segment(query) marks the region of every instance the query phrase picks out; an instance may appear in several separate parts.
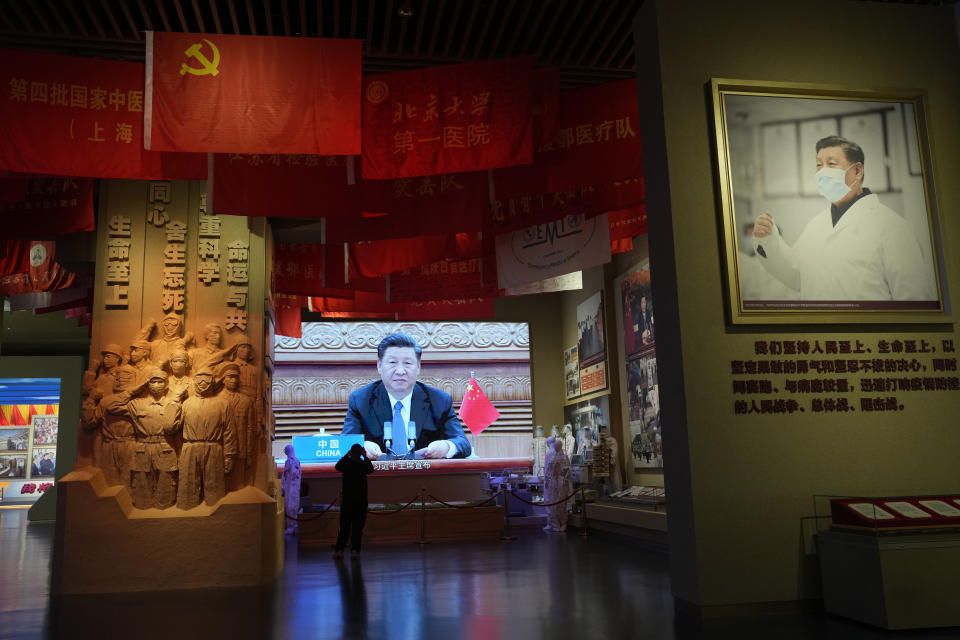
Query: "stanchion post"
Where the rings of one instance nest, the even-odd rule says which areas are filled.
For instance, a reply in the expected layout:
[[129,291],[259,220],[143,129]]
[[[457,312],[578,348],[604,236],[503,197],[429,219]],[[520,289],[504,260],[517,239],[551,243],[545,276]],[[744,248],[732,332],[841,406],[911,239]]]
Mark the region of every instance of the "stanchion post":
[[422,486],[420,495],[421,501],[421,511],[420,534],[420,538],[417,542],[421,547],[429,543],[428,542],[425,537],[425,510],[426,488]]
[[501,540],[506,541],[511,541],[517,539],[515,536],[512,536],[509,509],[509,501],[510,487],[508,483],[503,489],[504,501],[504,527],[500,537]]
[[581,483],[580,491],[582,514],[582,525],[581,530],[579,535],[582,537],[589,537],[587,514],[586,507],[584,487]]

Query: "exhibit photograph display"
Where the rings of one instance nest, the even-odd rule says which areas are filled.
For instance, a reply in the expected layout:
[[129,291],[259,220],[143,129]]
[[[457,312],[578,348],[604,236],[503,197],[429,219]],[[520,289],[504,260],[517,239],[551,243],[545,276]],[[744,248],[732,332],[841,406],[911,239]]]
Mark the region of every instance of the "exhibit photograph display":
[[0,479],[4,484],[0,488],[0,505],[31,504],[52,487],[56,470],[61,379],[57,378],[0,378]]
[[734,323],[783,322],[924,322],[945,319],[940,273],[943,268],[936,192],[933,185],[923,91],[871,91],[833,86],[716,79],[712,80],[718,179],[722,208],[731,319]]

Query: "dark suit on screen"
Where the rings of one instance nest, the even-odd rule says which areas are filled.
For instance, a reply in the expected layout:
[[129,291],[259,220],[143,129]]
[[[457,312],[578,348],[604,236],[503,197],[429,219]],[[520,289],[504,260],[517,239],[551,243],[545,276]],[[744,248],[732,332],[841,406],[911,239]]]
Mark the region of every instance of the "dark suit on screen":
[[[471,454],[471,446],[453,409],[451,396],[443,391],[416,381],[411,397],[410,418],[415,424],[417,434],[415,449],[423,449],[436,440],[451,440],[457,449],[454,458],[465,458]],[[386,451],[383,434],[383,422],[392,422],[393,413],[387,391],[380,379],[350,393],[342,434],[362,434],[367,441],[375,442],[382,450]]]

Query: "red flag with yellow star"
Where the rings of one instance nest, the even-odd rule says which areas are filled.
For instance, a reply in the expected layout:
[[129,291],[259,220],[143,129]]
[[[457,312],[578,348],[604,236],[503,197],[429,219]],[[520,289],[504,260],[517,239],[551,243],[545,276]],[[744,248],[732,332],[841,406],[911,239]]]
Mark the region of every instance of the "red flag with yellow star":
[[500,417],[500,413],[489,400],[473,376],[471,376],[459,412],[461,421],[475,434],[479,434]]

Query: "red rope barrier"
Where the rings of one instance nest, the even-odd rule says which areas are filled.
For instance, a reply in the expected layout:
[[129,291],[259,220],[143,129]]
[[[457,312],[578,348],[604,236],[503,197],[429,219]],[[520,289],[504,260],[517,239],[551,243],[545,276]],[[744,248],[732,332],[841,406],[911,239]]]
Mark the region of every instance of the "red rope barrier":
[[316,514],[312,517],[306,519],[298,517],[291,517],[285,513],[285,517],[289,520],[293,520],[297,522],[308,522],[317,519],[322,516],[334,506],[338,501],[338,499],[336,499],[328,505],[323,511]]
[[518,500],[529,505],[546,507],[558,505],[567,501],[576,495],[580,490],[578,489],[566,497],[558,501],[551,503],[537,503],[526,500],[520,497],[515,493],[511,492],[512,497]]
[[501,491],[494,495],[488,499],[476,504],[468,505],[456,505],[448,503],[430,494],[427,495],[430,499],[447,507],[463,509],[467,509],[479,507],[489,503],[493,501],[503,493],[502,489]]
[[368,513],[374,515],[392,515],[399,512],[404,510],[411,506],[420,496],[418,495],[405,505],[395,510],[369,510]]

